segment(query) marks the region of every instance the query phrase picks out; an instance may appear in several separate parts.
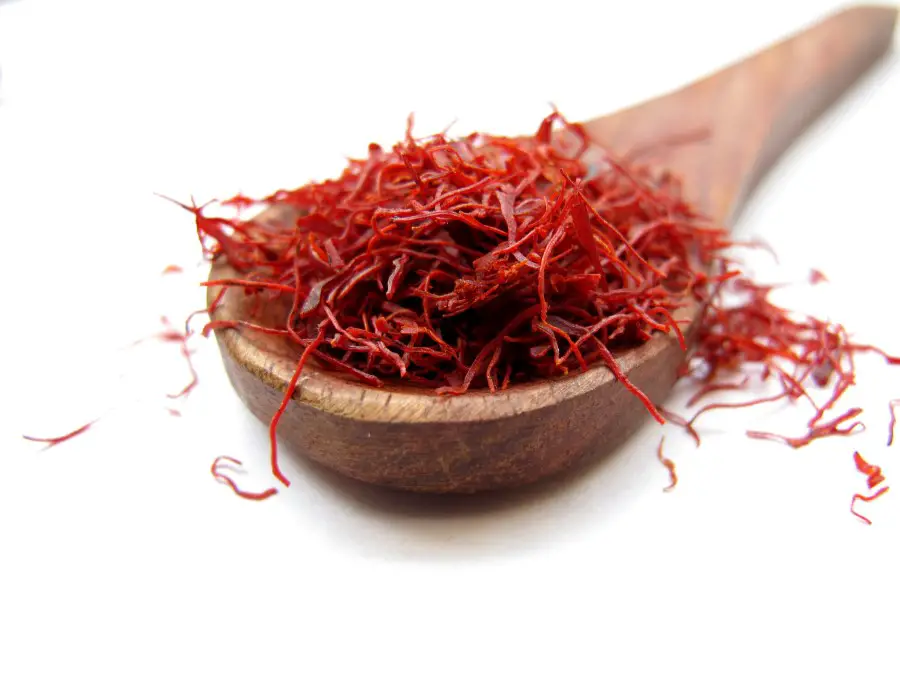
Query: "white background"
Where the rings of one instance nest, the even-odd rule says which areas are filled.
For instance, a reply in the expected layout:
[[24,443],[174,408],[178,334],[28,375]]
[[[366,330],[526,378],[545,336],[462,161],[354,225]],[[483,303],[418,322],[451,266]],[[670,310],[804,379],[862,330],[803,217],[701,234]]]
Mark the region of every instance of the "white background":
[[[177,419],[164,412],[165,392],[179,389],[187,375],[174,345],[123,346],[157,329],[160,313],[180,317],[203,303],[194,282],[203,276],[189,217],[152,193],[200,201],[242,190],[255,195],[330,175],[372,139],[388,143],[401,136],[407,112],[415,111],[422,134],[459,119],[456,131],[530,132],[554,102],[573,119],[587,118],[680,85],[800,28],[839,3],[791,1],[765,7],[751,2],[432,3],[118,2],[20,0],[0,4],[0,288],[3,294],[0,441],[0,673],[136,673],[531,672],[550,673],[899,671],[900,487],[866,509],[876,523],[867,528],[847,512],[851,494],[864,486],[850,459],[856,448],[900,481],[900,447],[886,449],[887,399],[900,396],[900,371],[863,358],[855,400],[866,409],[867,434],[822,442],[800,451],[744,438],[748,426],[794,431],[804,413],[751,411],[706,418],[701,449],[672,428],[666,442],[682,480],[666,495],[667,474],[653,454],[662,431],[651,424],[601,466],[555,488],[437,504],[356,487],[296,459],[283,462],[294,486],[264,504],[245,503],[209,477],[208,464],[217,454],[234,454],[249,462],[248,484],[266,487],[266,429],[243,409],[224,377],[212,342],[197,354],[202,383]],[[760,255],[751,262],[762,278],[803,282],[811,265],[826,271],[831,284],[785,291],[779,299],[845,322],[860,337],[900,353],[897,293],[900,66],[894,55],[801,139],[767,179],[739,224],[739,234],[764,238],[782,254],[779,268]],[[112,408],[92,432],[45,452],[19,436],[62,433]],[[159,277],[170,262],[190,269],[183,277]]]

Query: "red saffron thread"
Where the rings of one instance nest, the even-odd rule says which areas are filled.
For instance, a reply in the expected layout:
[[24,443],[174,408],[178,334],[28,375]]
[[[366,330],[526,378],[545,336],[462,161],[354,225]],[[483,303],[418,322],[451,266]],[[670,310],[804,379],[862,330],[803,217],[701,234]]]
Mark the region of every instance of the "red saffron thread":
[[864,459],[858,451],[853,456],[858,471],[867,476],[867,484],[870,489],[873,489],[885,480],[880,467],[869,463]]
[[876,492],[868,496],[858,493],[853,495],[851,502],[850,509],[853,514],[868,525],[872,525],[872,521],[870,519],[856,511],[855,506],[857,501],[869,502],[873,501],[889,491],[889,485],[881,488]]
[[289,382],[280,406],[272,417],[269,429],[271,456],[271,465],[273,474],[284,486],[289,486],[290,482],[280,469],[278,463],[278,453],[276,432],[278,424],[285,410],[293,397],[304,366],[309,357],[324,340],[324,324],[320,329],[317,337],[308,344],[298,361],[297,366]]
[[660,462],[665,466],[669,473],[670,479],[670,485],[664,488],[664,492],[669,492],[677,485],[678,479],[676,472],[676,468],[674,463],[671,459],[667,458],[663,455],[663,448],[665,437],[661,438],[657,448],[657,456]]
[[671,423],[684,428],[687,432],[694,440],[698,448],[702,442],[697,431],[689,421],[683,417],[667,409],[657,406],[667,423]]
[[826,423],[821,423],[816,426],[810,427],[806,435],[798,438],[790,438],[782,435],[761,431],[747,431],[747,436],[756,439],[778,440],[796,449],[804,446],[819,438],[838,436],[847,436],[865,429],[864,424],[860,421],[855,421],[848,426],[843,427],[839,425],[863,413],[861,408],[852,408],[845,413]]
[[887,446],[889,447],[893,444],[895,427],[896,427],[896,409],[900,404],[900,399],[894,399],[889,402],[889,415],[890,413]]
[[210,470],[212,475],[216,480],[229,486],[236,495],[245,499],[253,501],[261,501],[269,498],[277,494],[277,488],[270,488],[261,492],[252,492],[243,490],[239,488],[233,479],[220,471],[231,469],[235,467],[220,467],[220,463],[227,461],[233,463],[239,467],[243,465],[241,461],[229,456],[220,456],[215,459],[211,466]]
[[165,267],[162,272],[162,275],[182,273],[183,269],[181,266],[172,264]]
[[811,269],[809,277],[809,282],[813,285],[820,284],[818,283],[828,282],[828,278],[818,269]]
[[100,420],[98,418],[79,427],[63,435],[54,437],[39,437],[23,435],[22,438],[29,441],[45,443],[47,448],[51,447],[69,440],[87,431]]
[[166,395],[171,399],[175,399],[185,397],[198,385],[199,378],[193,363],[192,353],[188,346],[188,340],[191,335],[187,332],[179,332],[166,317],[160,317],[165,329],[156,335],[157,338],[164,341],[174,342],[179,344],[181,353],[187,364],[191,377],[190,381],[179,392]]

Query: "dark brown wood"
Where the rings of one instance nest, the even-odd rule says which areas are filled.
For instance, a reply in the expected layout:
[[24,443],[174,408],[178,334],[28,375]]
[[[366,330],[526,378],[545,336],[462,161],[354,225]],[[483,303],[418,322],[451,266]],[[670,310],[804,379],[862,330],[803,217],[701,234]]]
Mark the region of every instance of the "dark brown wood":
[[[471,392],[459,397],[443,397],[401,387],[374,389],[311,366],[305,370],[301,384],[278,429],[283,444],[340,473],[365,482],[419,492],[469,492],[524,485],[556,473],[620,443],[640,425],[652,421],[640,403],[601,366],[573,376],[512,388],[504,393]],[[837,98],[890,47],[897,12],[894,8],[861,7],[844,11],[751,58],[681,90],[587,124],[590,133],[603,144],[621,153],[678,134],[707,130],[709,141],[671,147],[658,160],[683,177],[690,197],[719,222],[730,223],[761,176],[806,125]],[[216,333],[228,375],[238,394],[255,415],[268,424],[281,399],[297,362],[297,351],[281,339],[223,329]],[[682,353],[673,337],[660,336],[619,358],[622,370],[654,400],[663,400],[673,383]],[[240,319],[247,314],[243,293],[228,291],[215,319]],[[214,268],[211,278],[234,275],[226,266]]]

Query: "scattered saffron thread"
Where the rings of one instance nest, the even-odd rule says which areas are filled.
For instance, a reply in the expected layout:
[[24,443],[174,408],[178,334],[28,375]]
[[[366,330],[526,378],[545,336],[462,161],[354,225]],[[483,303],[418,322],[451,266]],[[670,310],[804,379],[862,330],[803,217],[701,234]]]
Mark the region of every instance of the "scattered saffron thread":
[[814,285],[825,282],[828,282],[828,278],[818,269],[813,269],[810,271],[809,280],[810,284]]
[[199,379],[192,358],[192,352],[188,346],[188,341],[191,335],[187,331],[181,332],[174,328],[174,327],[167,317],[161,317],[161,321],[165,329],[154,337],[158,339],[179,344],[181,353],[187,364],[191,377],[190,381],[178,392],[173,394],[169,394],[167,398],[174,399],[185,397],[197,386]]
[[674,463],[671,459],[667,458],[663,455],[663,448],[665,437],[662,437],[657,448],[657,456],[660,462],[665,466],[669,473],[670,479],[670,485],[664,488],[664,492],[669,492],[677,485],[678,479],[676,472],[676,468]]
[[219,465],[224,462],[230,462],[238,467],[242,467],[242,462],[232,457],[226,456],[220,456],[215,459],[211,466],[210,470],[213,477],[218,481],[229,486],[235,494],[245,499],[256,501],[263,501],[277,494],[277,488],[270,488],[261,492],[253,492],[244,490],[238,487],[234,480],[229,476],[222,473],[223,470],[234,470],[236,467]]
[[790,438],[782,435],[760,431],[747,431],[747,436],[756,439],[778,440],[796,449],[804,446],[819,438],[839,436],[848,436],[865,429],[864,424],[857,420],[846,426],[842,427],[839,425],[863,413],[861,408],[853,408],[828,422],[822,423],[809,427],[808,431],[804,436],[797,438]]
[[896,424],[896,410],[899,405],[900,407],[900,399],[894,399],[889,402],[889,426],[887,444],[888,447],[892,446],[894,439],[894,435]]
[[69,440],[87,431],[95,425],[100,420],[98,418],[79,427],[63,435],[55,437],[38,437],[26,435],[21,436],[26,440],[35,442],[46,443],[48,448]]
[[[192,352],[188,349],[187,341],[190,335],[186,333],[182,333],[175,329],[167,317],[160,317],[163,325],[163,330],[148,337],[141,338],[128,345],[134,347],[150,339],[160,340],[164,342],[172,342],[180,345],[181,354],[185,358],[192,378],[184,388],[175,394],[167,394],[168,398],[173,399],[186,397],[197,385],[199,380],[192,358]],[[91,429],[100,420],[98,418],[81,426],[66,434],[51,438],[44,438],[22,435],[27,441],[46,442],[50,447],[69,440]],[[182,411],[166,405],[165,409],[172,417],[182,417]]]
[[889,491],[889,487],[886,486],[881,488],[876,492],[868,496],[858,493],[853,495],[850,508],[851,512],[861,520],[867,524],[872,526],[872,522],[870,519],[856,511],[855,506],[857,501],[869,502],[873,501]]
[[864,459],[858,451],[853,455],[857,470],[867,476],[867,484],[869,489],[873,489],[885,480],[880,466],[870,464]]
[[[859,472],[866,476],[867,481],[867,485],[870,490],[874,489],[883,482],[885,478],[880,467],[866,461],[858,451],[853,454],[854,463]],[[885,486],[868,496],[858,493],[853,496],[850,508],[851,512],[867,524],[871,525],[872,521],[855,510],[856,501],[871,502],[888,492],[890,486]]]

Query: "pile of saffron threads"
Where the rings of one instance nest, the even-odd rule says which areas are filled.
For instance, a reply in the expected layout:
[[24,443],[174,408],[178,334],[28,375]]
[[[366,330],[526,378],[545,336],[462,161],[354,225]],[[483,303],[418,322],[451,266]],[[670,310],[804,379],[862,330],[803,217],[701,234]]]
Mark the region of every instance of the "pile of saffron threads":
[[[754,406],[783,401],[808,404],[811,411],[806,427],[791,435],[749,429],[748,436],[800,447],[822,438],[849,435],[862,429],[860,408],[843,409],[839,403],[855,379],[854,359],[860,352],[874,352],[895,366],[900,360],[873,346],[856,343],[842,325],[788,311],[770,301],[771,287],[755,283],[728,254],[738,243],[684,200],[678,177],[604,150],[580,127],[556,112],[543,119],[534,135],[514,138],[478,133],[452,140],[441,134],[415,139],[410,118],[404,139],[388,150],[371,143],[366,158],[350,160],[340,177],[255,199],[241,195],[202,206],[178,204],[192,214],[205,258],[233,269],[235,275],[205,283],[219,289],[203,334],[216,330],[262,331],[295,344],[301,354],[283,401],[270,423],[271,472],[284,486],[290,483],[278,466],[276,429],[307,363],[343,373],[372,388],[397,381],[452,397],[476,388],[497,392],[522,383],[604,367],[647,408],[649,417],[682,425],[698,442],[697,419],[716,409]],[[690,407],[723,390],[748,391],[745,402],[705,403],[688,419],[655,405],[620,369],[615,355],[644,343],[660,332],[676,335],[687,355],[679,375],[696,383]],[[215,320],[215,309],[228,289],[251,296],[254,304],[284,308],[276,324]],[[243,491],[223,472],[238,462],[225,456],[214,461],[211,474],[243,497],[262,500],[276,493],[275,487],[259,493]],[[674,315],[686,305],[700,305],[699,327],[688,345]],[[774,395],[752,396],[758,381],[776,383]],[[657,453],[676,482],[673,463],[663,457],[661,445]],[[822,272],[812,272],[813,284],[826,280]]]
[[[821,438],[849,435],[863,428],[859,408],[840,409],[839,402],[855,379],[854,357],[861,352],[876,352],[895,366],[900,360],[872,346],[854,342],[843,326],[785,310],[768,299],[773,288],[754,283],[727,254],[737,243],[684,200],[678,178],[600,150],[580,127],[555,112],[544,119],[533,136],[513,138],[478,133],[452,140],[441,134],[415,139],[410,118],[404,140],[389,150],[370,144],[367,158],[352,160],[338,178],[278,192],[257,201],[241,194],[214,205],[232,209],[231,218],[209,215],[210,206],[181,205],[193,214],[204,253],[211,261],[229,264],[236,276],[207,282],[210,287],[237,288],[262,303],[283,303],[283,321],[276,326],[230,321],[211,320],[204,329],[276,332],[303,349],[282,405],[271,421],[271,467],[276,479],[289,485],[278,465],[276,428],[310,357],[322,368],[337,370],[375,387],[397,380],[445,395],[460,395],[473,388],[501,391],[518,383],[561,376],[597,365],[610,369],[620,383],[643,403],[651,417],[683,425],[699,443],[695,422],[714,409],[755,406],[784,400],[808,403],[812,411],[806,427],[793,436],[749,429],[749,437],[780,441],[797,448]],[[697,382],[690,406],[723,389],[751,391],[753,379],[778,383],[775,394],[735,402],[703,404],[688,420],[658,407],[618,368],[616,353],[642,345],[656,333],[674,333],[688,353],[680,374]],[[699,329],[688,346],[673,315],[691,302],[701,305]],[[278,206],[281,218],[256,219],[242,214]],[[811,387],[827,391],[822,403],[810,394]],[[810,281],[826,279],[816,271]]]

